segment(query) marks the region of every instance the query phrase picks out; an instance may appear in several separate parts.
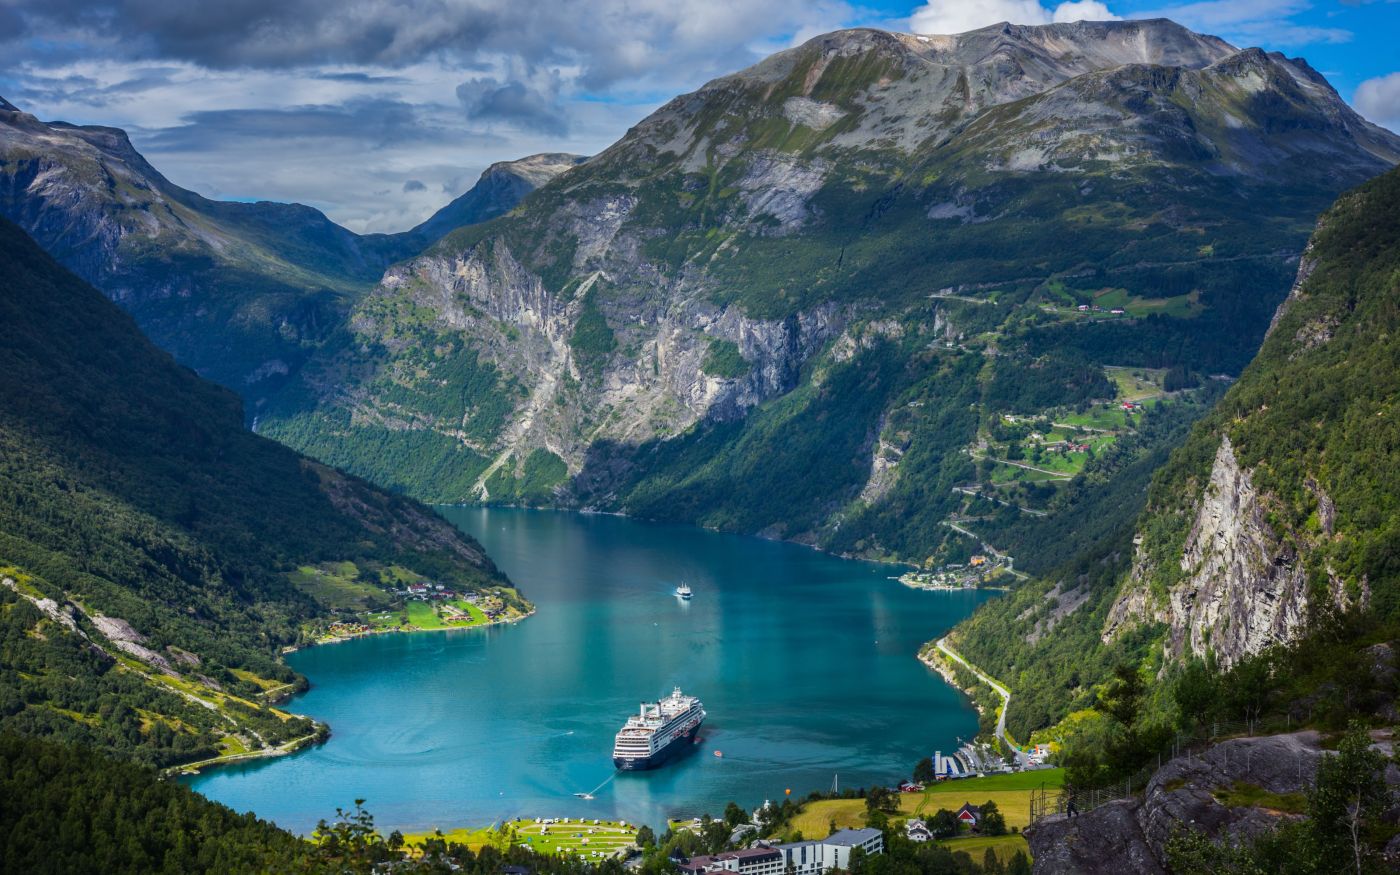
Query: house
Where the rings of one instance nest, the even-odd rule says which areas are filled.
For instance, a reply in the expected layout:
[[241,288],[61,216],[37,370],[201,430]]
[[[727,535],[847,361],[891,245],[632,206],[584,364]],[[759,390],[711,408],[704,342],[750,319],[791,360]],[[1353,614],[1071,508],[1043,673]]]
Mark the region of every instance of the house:
[[906,823],[906,836],[909,840],[918,843],[929,842],[933,837],[932,833],[923,820],[919,819],[912,819]]
[[1077,306],[1077,310],[1080,312],[1088,312],[1090,308],[1088,304],[1082,304]]
[[956,819],[961,823],[968,824],[971,828],[976,829],[981,819],[981,810],[979,806],[975,806],[966,802],[955,814]]
[[1111,315],[1125,315],[1125,310],[1121,308],[1115,308],[1110,310]]
[[985,564],[987,560],[986,556],[979,554],[978,555],[974,555],[970,558],[969,563],[972,567],[977,567]]
[[899,786],[899,790],[906,793],[921,792],[925,789],[924,785],[916,782],[908,781],[904,781]]

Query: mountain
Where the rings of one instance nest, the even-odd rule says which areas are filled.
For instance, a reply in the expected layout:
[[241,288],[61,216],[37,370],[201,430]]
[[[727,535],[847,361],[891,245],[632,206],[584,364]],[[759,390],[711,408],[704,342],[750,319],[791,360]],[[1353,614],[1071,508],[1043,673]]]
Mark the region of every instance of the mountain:
[[310,628],[367,603],[389,603],[387,589],[426,578],[469,592],[493,593],[521,612],[527,607],[477,543],[421,504],[380,490],[245,430],[238,396],[201,379],[147,341],[127,314],[52,259],[15,225],[0,219],[0,252],[7,274],[0,301],[0,547],[0,729],[65,739],[164,766],[245,750],[259,751],[314,737],[324,730],[269,704],[306,683],[278,659],[282,648],[308,640]]
[[486,221],[509,212],[531,192],[586,160],[585,156],[562,153],[542,153],[511,161],[497,162],[486,169],[472,189],[452,201],[419,225],[407,232],[406,236],[415,241],[415,252],[420,251],[457,228]]
[[[1393,170],[1343,195],[1321,219],[1300,265],[1294,287],[1279,309],[1257,357],[1154,476],[1141,517],[1126,519],[1104,542],[1003,599],[988,603],[952,634],[961,652],[1018,692],[1008,723],[1020,738],[1090,704],[1115,665],[1138,661],[1159,669],[1199,658],[1226,670],[1282,648],[1304,646],[1316,637],[1350,655],[1319,657],[1317,643],[1300,658],[1285,654],[1279,677],[1292,678],[1356,661],[1361,647],[1389,642],[1400,619],[1400,509],[1391,474],[1400,462],[1400,435],[1394,413],[1400,394],[1397,300],[1400,296],[1400,171]],[[1366,672],[1357,670],[1309,692],[1297,714],[1324,714],[1332,697],[1343,696],[1334,713],[1353,719],[1360,712]]]
[[[1256,350],[1316,217],[1340,192],[1400,160],[1400,138],[1361,120],[1305,61],[1244,49],[1161,20],[992,27],[954,36],[912,36],[865,29],[829,33],[667,103],[608,149],[539,189],[510,214],[451,233],[417,258],[395,265],[353,311],[346,329],[262,412],[259,430],[323,460],[424,499],[586,506],[808,542],[839,553],[937,564],[965,559],[982,546],[944,522],[978,533],[1040,526],[1021,541],[1084,546],[1068,516],[1073,480],[1093,460],[1132,473],[1118,493],[1124,519],[1137,514],[1153,454],[1205,407],[1214,375],[1238,374]],[[1140,413],[1119,410],[1120,395],[1162,407],[1162,421],[1139,435]]]
[[211,200],[170,183],[135,150],[125,132],[114,128],[43,122],[0,100],[0,214],[21,226],[56,258],[131,312],[147,335],[182,362],[255,401],[280,385],[341,323],[352,304],[378,280],[387,264],[414,254],[457,225],[497,216],[569,162],[571,156],[540,156],[493,165],[478,185],[414,230],[400,234],[357,235],[335,224],[318,210],[300,204],[224,202]]

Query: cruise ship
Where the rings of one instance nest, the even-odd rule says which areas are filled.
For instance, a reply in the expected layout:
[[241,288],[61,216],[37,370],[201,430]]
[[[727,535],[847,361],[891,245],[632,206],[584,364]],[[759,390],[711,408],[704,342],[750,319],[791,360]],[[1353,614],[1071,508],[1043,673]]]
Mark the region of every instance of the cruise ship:
[[615,767],[621,770],[644,770],[658,767],[689,748],[706,716],[702,703],[697,697],[684,695],[678,686],[670,695],[656,702],[642,702],[638,714],[631,715],[616,736],[613,757]]

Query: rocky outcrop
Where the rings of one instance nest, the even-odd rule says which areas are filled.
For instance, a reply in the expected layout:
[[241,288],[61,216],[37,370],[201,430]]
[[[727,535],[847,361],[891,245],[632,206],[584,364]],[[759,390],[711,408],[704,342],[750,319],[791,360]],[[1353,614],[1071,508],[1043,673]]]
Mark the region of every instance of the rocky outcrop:
[[1037,873],[1112,875],[1125,872],[1166,873],[1167,843],[1180,829],[1202,831],[1213,839],[1244,843],[1273,831],[1282,820],[1297,816],[1324,752],[1317,733],[1309,731],[1284,735],[1231,739],[1214,746],[1199,756],[1177,758],[1163,766],[1151,779],[1141,798],[1113,801],[1072,819],[1057,814],[1025,830]]
[[1140,804],[1135,800],[1114,801],[1074,819],[1056,817],[1024,831],[1034,859],[1033,873],[1049,875],[1122,875],[1127,872],[1145,875],[1166,875],[1166,871],[1147,843],[1137,819]]
[[[1146,619],[1163,622],[1169,626],[1165,647],[1169,655],[1177,657],[1213,652],[1225,668],[1274,644],[1291,642],[1302,633],[1309,613],[1310,587],[1297,546],[1309,542],[1305,533],[1275,531],[1269,521],[1269,497],[1258,490],[1249,471],[1242,469],[1229,436],[1223,436],[1179,561],[1184,577],[1162,600],[1151,596],[1148,581],[1151,569],[1140,549],[1131,576],[1111,608],[1103,636],[1106,643],[1124,629]],[[1342,607],[1347,603],[1340,584],[1329,580],[1327,590],[1333,603]],[[1320,513],[1323,534],[1331,532],[1330,512]],[[1332,504],[1314,483],[1320,507],[1329,508]]]

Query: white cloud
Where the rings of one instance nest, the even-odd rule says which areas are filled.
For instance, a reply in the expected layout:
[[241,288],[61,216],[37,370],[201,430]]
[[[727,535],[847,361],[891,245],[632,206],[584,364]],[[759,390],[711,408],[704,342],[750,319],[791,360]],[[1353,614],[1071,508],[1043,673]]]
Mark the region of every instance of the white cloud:
[[1400,132],[1400,72],[1394,72],[1387,75],[1363,81],[1356,89],[1353,99],[1354,108],[1367,118],[1396,132]]
[[1118,20],[1119,16],[1113,14],[1105,4],[1094,0],[1074,0],[1074,2],[1064,2],[1056,7],[1053,14],[1053,21],[1058,22]]
[[1344,29],[1301,24],[1292,18],[1313,8],[1310,0],[1201,0],[1197,2],[1167,6],[1141,13],[1140,17],[1167,17],[1191,29],[1220,36],[1237,45],[1274,48],[1295,47],[1321,43],[1342,43],[1351,40],[1352,34]]
[[401,230],[414,224],[470,185],[488,164],[548,150],[596,154],[663,101],[803,38],[844,26],[876,22],[875,15],[844,0],[403,0],[236,0],[186,16],[180,6],[133,0],[0,0],[0,12],[16,1],[24,8],[22,33],[8,32],[0,20],[0,94],[43,119],[126,127],[137,147],[171,180],[211,197],[308,202],[355,231]]
[[1084,20],[1115,20],[1120,17],[1113,14],[1105,4],[1096,0],[1076,0],[1061,3],[1052,9],[1044,6],[1036,0],[930,0],[911,15],[909,25],[912,32],[930,34],[956,34],[1003,22],[1016,24],[1033,25]]

